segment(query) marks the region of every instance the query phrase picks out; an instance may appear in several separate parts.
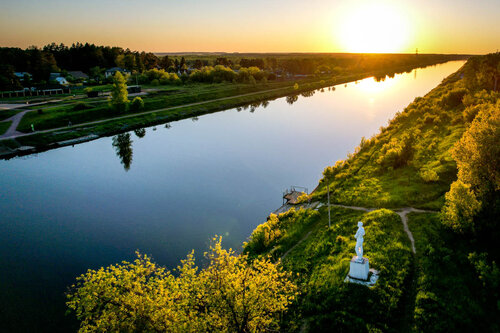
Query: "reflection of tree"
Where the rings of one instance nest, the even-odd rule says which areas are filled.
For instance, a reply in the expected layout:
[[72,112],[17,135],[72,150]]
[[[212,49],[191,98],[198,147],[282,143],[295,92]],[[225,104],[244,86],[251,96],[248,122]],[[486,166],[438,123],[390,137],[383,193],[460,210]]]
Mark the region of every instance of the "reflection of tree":
[[167,123],[166,125],[165,123],[165,128],[167,129],[171,128],[171,124]]
[[262,104],[263,108],[265,108],[269,105],[269,101],[263,101]]
[[113,147],[115,148],[116,154],[119,157],[124,168],[127,172],[129,170],[132,162],[132,158],[133,154],[132,145],[131,135],[128,133],[123,133],[125,134],[120,134],[113,137],[112,142]]
[[197,117],[193,117],[190,119],[194,122],[198,121],[200,119]]
[[306,91],[301,93],[301,96],[306,97],[312,97],[315,93],[315,91],[313,90],[309,90],[311,91]]
[[377,82],[381,82],[385,81],[386,77],[386,75],[382,75],[378,76],[375,76],[375,81]]
[[138,129],[134,130],[135,135],[139,138],[143,138],[146,134],[146,130],[143,128]]
[[298,99],[298,95],[291,95],[286,97],[286,102],[291,105],[297,101]]

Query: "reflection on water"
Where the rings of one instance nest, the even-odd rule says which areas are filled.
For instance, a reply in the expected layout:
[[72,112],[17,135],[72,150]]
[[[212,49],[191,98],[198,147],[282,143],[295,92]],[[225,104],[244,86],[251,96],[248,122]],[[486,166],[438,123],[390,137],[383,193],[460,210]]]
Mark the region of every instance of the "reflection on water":
[[297,95],[291,95],[286,97],[286,102],[290,105],[291,105],[298,101],[298,97],[300,96]]
[[84,273],[88,268],[96,268],[125,260],[133,260],[136,249],[153,256],[158,263],[172,268],[193,248],[200,258],[213,234],[224,235],[224,245],[239,250],[242,243],[256,226],[265,220],[268,213],[280,206],[282,190],[292,185],[315,188],[325,166],[332,165],[356,147],[362,136],[369,137],[417,96],[422,96],[461,66],[463,62],[452,62],[442,65],[421,69],[416,80],[413,73],[396,75],[378,83],[372,78],[336,87],[308,98],[294,96],[202,116],[195,122],[187,119],[167,125],[133,131],[139,139],[132,140],[132,132],[109,138],[103,138],[87,143],[44,152],[26,159],[18,158],[0,162],[0,322],[5,331],[35,331],[42,326],[48,331],[76,331],[68,327],[69,317],[64,316],[64,292],[77,275]]
[[145,128],[142,128],[134,130],[135,135],[139,138],[143,138],[146,134],[146,132]]
[[112,146],[115,148],[116,154],[120,159],[121,163],[126,171],[129,171],[132,161],[133,156],[132,143],[131,137],[130,133],[124,133],[116,135],[112,139]]

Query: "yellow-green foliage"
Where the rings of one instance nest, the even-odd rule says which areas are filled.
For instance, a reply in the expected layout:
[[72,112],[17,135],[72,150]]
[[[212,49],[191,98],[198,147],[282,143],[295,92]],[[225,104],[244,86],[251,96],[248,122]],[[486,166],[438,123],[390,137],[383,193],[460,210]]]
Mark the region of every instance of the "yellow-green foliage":
[[426,182],[435,182],[439,180],[439,176],[435,170],[426,168],[424,168],[420,170],[419,174],[422,179]]
[[143,72],[142,76],[146,78],[146,80],[154,84],[153,81],[155,81],[156,85],[160,84],[162,85],[180,83],[180,80],[181,81],[176,73],[170,73],[166,72],[162,69],[158,70],[159,69],[151,69],[144,72]]
[[[263,253],[272,249],[278,242],[290,244],[298,240],[296,237],[302,233],[307,228],[318,218],[319,214],[317,211],[300,209],[297,212],[293,207],[288,211],[279,215],[271,214],[265,223],[259,225],[252,233],[248,242],[244,244],[245,251],[255,255]],[[282,254],[279,250],[275,250],[272,255],[276,256]]]
[[472,226],[473,218],[479,210],[481,206],[481,202],[477,200],[475,193],[470,188],[470,184],[464,184],[462,181],[458,180],[453,182],[449,192],[445,194],[446,202],[442,210],[442,214],[445,224],[460,232],[471,230]]
[[[315,332],[334,327],[339,331],[365,331],[370,327],[386,331],[390,327],[394,328],[393,316],[399,309],[411,267],[411,253],[408,239],[404,231],[399,216],[393,212],[384,209],[366,213],[335,207],[331,209],[332,227],[328,228],[327,208],[322,207],[317,218],[312,221],[307,221],[304,214],[291,213],[292,222],[282,225],[281,231],[285,234],[291,233],[292,229],[297,230],[299,225],[308,225],[301,228],[301,236],[296,237],[297,241],[290,243],[284,238],[277,239],[273,247],[268,247],[266,252],[254,253],[250,247],[246,247],[246,251],[251,255],[271,253],[277,246],[284,253],[291,250],[283,260],[283,267],[293,273],[294,279],[302,292],[294,307],[295,311],[284,318],[285,331],[304,331]],[[349,270],[349,262],[354,254],[355,241],[354,237],[357,227],[357,221],[363,221],[366,232],[364,245],[366,257],[370,258],[370,267],[381,271],[381,276],[374,289],[370,289],[357,285],[353,285],[343,282]]]
[[[453,147],[473,120],[477,118],[483,109],[498,110],[498,98],[500,93],[489,90],[483,90],[483,87],[492,87],[492,83],[481,76],[477,78],[474,66],[480,71],[481,65],[474,65],[474,61],[470,61],[458,72],[448,77],[437,87],[423,97],[416,98],[404,111],[400,112],[392,119],[387,127],[382,127],[379,134],[360,144],[353,154],[349,154],[345,160],[325,169],[323,178],[311,199],[324,201],[326,196],[326,182],[330,183],[332,202],[350,205],[359,205],[373,207],[393,207],[412,206],[435,209],[441,209],[445,200],[444,195],[457,176],[456,171],[457,166],[451,153]],[[492,161],[496,161],[493,150],[487,154]],[[488,172],[494,175],[493,168],[492,162]],[[491,143],[486,146],[500,146],[497,144]],[[473,170],[486,170],[480,167]],[[490,132],[494,124],[490,124]]]
[[129,102],[126,81],[123,75],[118,71],[117,71],[113,78],[113,83],[111,91],[111,97],[110,102],[111,106],[117,110],[121,111],[125,111]]
[[474,229],[474,216],[479,212],[482,205],[493,212],[500,209],[496,203],[500,189],[500,100],[493,105],[485,103],[478,105],[479,112],[470,126],[459,141],[455,145],[452,153],[458,167],[458,180],[452,184],[450,190],[446,195],[446,202],[442,212],[443,222],[458,231],[462,232]]
[[151,261],[149,257],[138,253],[138,258],[132,263],[125,262],[96,270],[90,270],[79,278],[68,294],[68,307],[75,312],[77,318],[81,321],[79,332],[253,332],[279,329],[278,315],[286,311],[297,295],[297,288],[290,280],[290,275],[266,258],[250,261],[246,255],[236,255],[232,250],[226,251],[221,246],[221,239],[216,237],[207,254],[208,266],[200,271],[195,265],[193,253],[189,254],[177,269],[175,275]]

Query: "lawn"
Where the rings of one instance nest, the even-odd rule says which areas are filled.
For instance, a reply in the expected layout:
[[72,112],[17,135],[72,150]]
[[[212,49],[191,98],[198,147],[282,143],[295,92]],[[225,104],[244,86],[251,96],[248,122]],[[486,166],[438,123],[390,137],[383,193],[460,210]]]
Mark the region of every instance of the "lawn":
[[10,126],[12,122],[10,121],[2,121],[4,122],[0,122],[0,135],[4,134],[8,129]]

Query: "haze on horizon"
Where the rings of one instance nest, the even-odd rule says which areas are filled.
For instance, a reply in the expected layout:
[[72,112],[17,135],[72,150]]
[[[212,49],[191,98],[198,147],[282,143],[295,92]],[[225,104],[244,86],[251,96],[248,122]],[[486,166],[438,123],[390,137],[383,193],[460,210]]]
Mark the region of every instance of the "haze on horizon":
[[279,0],[269,1],[219,0],[215,2],[188,0],[177,2],[158,0],[133,1],[129,0],[92,0],[84,1],[50,0],[43,1],[29,0],[3,1],[0,5],[0,45],[25,48],[31,45],[42,46],[52,42],[70,45],[75,42],[87,42],[103,45],[119,46],[139,51],[164,52],[353,52],[412,53],[417,47],[421,53],[449,53],[482,54],[496,51],[500,46],[500,26],[497,21],[500,10],[500,0],[443,0],[437,1],[425,0],[343,1],[327,0]]

